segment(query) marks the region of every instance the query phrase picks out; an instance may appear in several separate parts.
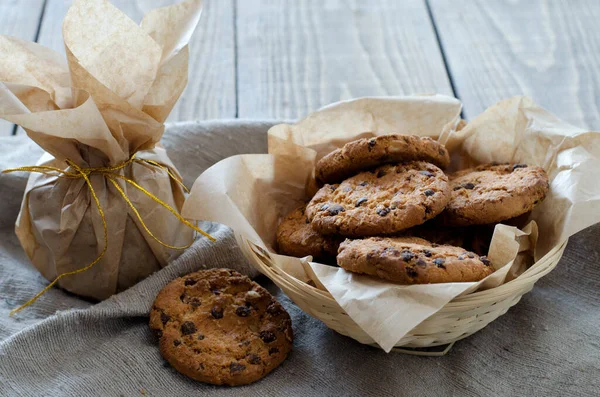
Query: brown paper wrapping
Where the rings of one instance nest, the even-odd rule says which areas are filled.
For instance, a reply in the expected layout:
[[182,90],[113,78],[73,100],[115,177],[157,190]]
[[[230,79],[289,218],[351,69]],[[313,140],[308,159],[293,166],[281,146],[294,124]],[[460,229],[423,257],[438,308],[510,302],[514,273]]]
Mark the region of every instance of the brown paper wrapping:
[[[164,122],[187,83],[188,51],[187,43],[200,17],[201,1],[193,0],[149,12],[139,26],[105,0],[78,0],[71,6],[63,22],[63,34],[67,57],[66,62],[57,54],[47,48],[12,37],[0,35],[0,117],[22,126],[30,137],[47,152],[36,164],[67,169],[67,158],[81,167],[113,166],[123,162],[136,152],[136,158],[154,160],[179,175],[163,148],[157,145],[164,131]],[[27,255],[44,276],[50,280],[62,273],[82,268],[93,261],[104,248],[103,223],[84,180],[62,178],[41,174],[31,174],[16,225],[16,233]],[[108,250],[102,260],[89,270],[60,280],[60,286],[79,295],[102,299],[130,286],[164,266],[181,252],[164,247],[147,235],[121,195],[102,175],[92,174],[90,178],[105,214],[108,228]],[[119,179],[120,186],[138,210],[147,226],[160,240],[176,246],[189,245],[193,232],[151,198]],[[134,163],[118,172],[133,180],[175,209],[180,210],[185,198],[182,188],[171,180],[164,170],[145,164]]]
[[317,287],[328,290],[349,315],[375,342],[388,352],[408,332],[455,297],[481,289],[492,288],[517,277],[538,258],[579,230],[600,221],[600,133],[590,132],[568,125],[524,97],[517,97],[496,104],[467,125],[460,119],[461,102],[453,98],[437,95],[397,98],[364,98],[333,104],[313,113],[294,125],[282,124],[269,129],[269,154],[236,156],[223,160],[204,172],[196,181],[184,206],[183,215],[192,219],[204,219],[227,224],[238,234],[274,253],[275,233],[279,221],[290,211],[315,191],[313,172],[315,162],[330,151],[354,139],[392,133],[426,135],[439,138],[451,152],[454,169],[484,162],[515,162],[543,166],[551,179],[551,189],[545,201],[536,207],[523,230],[502,224],[496,226],[488,255],[497,271],[479,283],[455,283],[403,286],[366,276],[347,272],[343,269],[310,262],[310,257],[299,259],[272,254],[272,258],[278,266],[301,281],[312,280]]

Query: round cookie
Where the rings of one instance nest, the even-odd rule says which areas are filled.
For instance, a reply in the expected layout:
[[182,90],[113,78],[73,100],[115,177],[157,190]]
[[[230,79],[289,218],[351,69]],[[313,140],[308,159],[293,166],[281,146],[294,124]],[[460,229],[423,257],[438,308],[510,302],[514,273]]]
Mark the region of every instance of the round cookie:
[[489,164],[456,172],[449,177],[452,190],[451,199],[443,215],[443,220],[446,225],[460,226],[495,223],[515,217],[530,211],[538,203],[544,199],[549,189],[549,185],[547,175],[541,167],[529,166],[522,164],[505,164],[499,165]]
[[332,236],[324,236],[316,232],[311,226],[305,214],[305,204],[298,207],[285,217],[278,227],[277,232],[278,253],[298,257],[304,257],[310,255],[316,260],[335,258],[340,243],[343,239]]
[[347,179],[338,185],[324,185],[307,205],[306,214],[313,228],[321,234],[338,234],[351,237],[369,236],[394,233],[422,223],[434,217],[444,209],[450,197],[450,190],[448,179],[440,169],[430,163],[422,162],[409,162],[409,163],[384,165],[371,171],[363,172]]
[[317,179],[324,183],[337,183],[361,171],[387,163],[395,163],[413,161],[424,161],[432,163],[441,168],[446,168],[449,164],[450,160],[448,152],[443,145],[429,137],[390,134],[371,138],[365,138],[350,142],[330,153],[317,162],[315,171]]
[[263,377],[283,362],[292,348],[293,336],[290,317],[283,307],[263,288],[245,276],[227,269],[211,269],[193,273],[174,280],[162,289],[155,300],[150,315],[150,326],[160,337],[160,353],[176,370],[194,379],[211,384],[239,385],[251,383]]
[[470,282],[479,281],[495,271],[487,257],[480,257],[461,248],[447,245],[438,245],[416,237],[398,238],[388,238],[375,237],[362,240],[346,240],[340,246],[339,253],[337,257],[338,265],[348,271],[370,275],[401,284],[421,284],[455,282]]

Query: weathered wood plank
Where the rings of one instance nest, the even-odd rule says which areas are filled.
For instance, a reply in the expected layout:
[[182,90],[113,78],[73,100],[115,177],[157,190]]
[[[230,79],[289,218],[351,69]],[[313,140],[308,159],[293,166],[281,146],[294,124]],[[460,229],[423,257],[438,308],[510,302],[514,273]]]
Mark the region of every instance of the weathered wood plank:
[[297,118],[328,103],[353,97],[437,92],[447,94],[452,92],[434,32],[424,0],[407,0],[402,2],[391,0],[361,1],[313,0],[309,1],[237,0],[238,116],[249,118]]
[[[191,120],[217,118],[234,118],[236,113],[235,69],[234,31],[233,21],[234,7],[233,0],[207,0],[204,4],[203,14],[199,25],[190,42],[189,83],[167,121]],[[48,0],[40,32],[39,43],[62,53],[64,49],[61,30],[62,20],[73,0]],[[180,0],[110,0],[113,4],[136,22],[139,23],[145,13],[154,8],[166,6],[177,2]]]
[[[40,18],[44,4],[44,0],[30,0],[26,1],[12,0],[2,0],[0,3],[0,34],[14,36],[31,41],[35,40]],[[12,135],[14,125],[4,120],[0,120],[0,136]]]
[[464,103],[466,117],[472,118],[497,101],[515,95],[525,94],[563,119],[579,126],[600,130],[600,32],[597,27],[600,16],[600,3],[596,0],[552,1],[534,0],[494,1],[472,0],[455,1],[449,0],[430,0],[433,17],[438,29],[457,93]]

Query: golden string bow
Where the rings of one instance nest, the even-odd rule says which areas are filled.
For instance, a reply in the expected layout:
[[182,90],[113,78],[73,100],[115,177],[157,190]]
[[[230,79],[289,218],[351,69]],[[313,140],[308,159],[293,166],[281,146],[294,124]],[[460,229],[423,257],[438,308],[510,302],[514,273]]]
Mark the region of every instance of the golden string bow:
[[165,166],[155,161],[143,159],[136,159],[134,154],[130,159],[118,165],[110,167],[80,167],[71,160],[65,161],[75,172],[71,172],[49,166],[29,166],[7,169],[1,173],[8,173],[22,171],[40,173],[52,176],[70,178],[83,178],[96,205],[102,221],[104,234],[104,246],[102,251],[94,261],[82,268],[60,274],[46,287],[27,302],[10,312],[11,316],[30,305],[51,288],[63,277],[80,273],[87,271],[102,259],[108,249],[108,236],[107,225],[104,212],[89,178],[90,174],[100,174],[108,179],[130,207],[144,229],[154,240],[167,248],[181,250],[188,248],[193,242],[185,246],[173,246],[165,243],[159,239],[149,230],[138,211],[121,187],[117,184],[117,179],[121,179],[142,192],[176,216],[182,223],[205,236],[215,242],[213,237],[185,219],[173,208],[131,179],[116,173],[115,172],[135,162],[142,164],[148,164],[159,168],[164,171],[188,193],[190,192],[183,183]]

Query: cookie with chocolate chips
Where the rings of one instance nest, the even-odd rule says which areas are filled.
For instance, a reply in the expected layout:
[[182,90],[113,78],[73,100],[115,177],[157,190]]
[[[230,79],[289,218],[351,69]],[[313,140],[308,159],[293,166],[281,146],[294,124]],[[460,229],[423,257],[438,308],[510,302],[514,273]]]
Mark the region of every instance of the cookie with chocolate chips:
[[187,376],[203,382],[220,385],[243,385],[259,380],[283,362],[292,348],[293,335],[290,317],[283,307],[263,288],[245,276],[229,269],[211,269],[189,274],[173,281],[160,291],[153,305],[150,315],[150,326],[158,335],[161,354],[175,369]]
[[278,253],[298,257],[304,257],[310,255],[316,260],[323,260],[327,261],[335,258],[340,243],[343,239],[336,236],[324,236],[315,231],[311,226],[305,214],[306,205],[301,205],[288,214],[280,224],[277,230],[277,235]]
[[336,183],[361,171],[387,163],[395,163],[413,161],[424,161],[432,163],[441,168],[446,168],[450,161],[448,150],[443,145],[429,137],[390,134],[371,138],[365,138],[350,142],[330,153],[317,162],[315,171],[317,179],[324,183]]
[[456,172],[449,177],[452,190],[451,199],[443,215],[443,220],[446,225],[460,226],[496,223],[518,216],[532,210],[534,206],[544,199],[549,189],[548,177],[545,171],[540,167],[521,164],[505,164],[499,165],[489,164]]
[[305,212],[314,230],[324,235],[335,234],[351,237],[369,236],[394,233],[423,223],[439,214],[445,208],[450,196],[450,189],[447,176],[436,166],[426,162],[418,161],[409,163],[384,165],[373,170],[360,173],[345,180],[340,185],[324,185],[308,204]]
[[370,275],[401,284],[421,284],[455,282],[472,282],[481,280],[492,273],[494,269],[487,257],[481,257],[462,248],[446,245],[438,245],[416,237],[392,238],[373,237],[368,239],[346,240],[340,246],[339,253],[337,257],[338,265],[348,271]]

